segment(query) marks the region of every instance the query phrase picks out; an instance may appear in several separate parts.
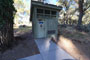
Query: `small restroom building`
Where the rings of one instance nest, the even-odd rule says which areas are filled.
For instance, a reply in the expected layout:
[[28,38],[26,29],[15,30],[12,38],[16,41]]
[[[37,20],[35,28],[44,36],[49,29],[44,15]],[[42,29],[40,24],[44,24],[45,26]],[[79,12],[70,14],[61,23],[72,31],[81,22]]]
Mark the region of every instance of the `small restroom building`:
[[34,37],[35,38],[42,38],[53,37],[57,37],[58,29],[58,23],[59,13],[62,8],[63,7],[54,5],[41,2],[37,1],[32,1],[31,8],[31,15],[32,25],[32,29]]

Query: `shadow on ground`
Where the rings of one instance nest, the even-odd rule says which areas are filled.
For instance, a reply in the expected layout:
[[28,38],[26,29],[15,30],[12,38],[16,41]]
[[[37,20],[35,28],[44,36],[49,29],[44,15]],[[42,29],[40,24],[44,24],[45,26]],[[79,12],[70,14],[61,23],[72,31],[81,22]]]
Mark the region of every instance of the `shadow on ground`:
[[[14,60],[26,57],[31,56],[35,54],[39,54],[40,53],[35,42],[33,37],[31,28],[25,27],[22,28],[21,26],[20,28],[16,29],[14,33],[15,39],[14,43],[12,44],[12,48],[10,48],[5,51],[1,54],[1,60]],[[24,29],[25,29],[25,30],[24,31]],[[22,30],[23,30],[23,31],[22,32]],[[27,31],[26,32],[26,30],[27,30]]]
[[[80,32],[71,27],[64,28],[62,27],[62,29],[60,29],[59,33],[60,33],[59,39],[56,41],[55,42],[62,48],[66,51],[71,55],[77,59],[79,60],[90,60],[90,37],[88,33],[85,33],[85,32]],[[60,27],[61,28],[61,27]]]

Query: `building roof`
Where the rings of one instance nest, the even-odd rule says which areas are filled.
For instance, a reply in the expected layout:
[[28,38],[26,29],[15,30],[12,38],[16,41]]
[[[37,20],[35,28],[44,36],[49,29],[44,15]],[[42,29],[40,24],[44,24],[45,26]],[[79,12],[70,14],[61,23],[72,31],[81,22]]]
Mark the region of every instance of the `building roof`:
[[61,11],[60,10],[63,8],[60,6],[58,6],[50,4],[37,1],[32,1],[32,7],[37,6],[42,7],[49,8],[57,10]]
[[63,8],[60,6],[58,6],[50,4],[37,1],[32,1],[31,4],[31,16],[30,21],[32,21],[32,17],[33,15],[32,16],[33,12],[33,7],[41,7],[53,9],[59,11]]

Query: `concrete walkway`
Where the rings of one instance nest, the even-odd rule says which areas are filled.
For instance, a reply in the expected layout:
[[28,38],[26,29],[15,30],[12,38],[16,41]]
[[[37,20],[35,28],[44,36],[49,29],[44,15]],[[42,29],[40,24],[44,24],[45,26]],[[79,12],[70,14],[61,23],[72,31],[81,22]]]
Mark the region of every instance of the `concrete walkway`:
[[38,39],[36,40],[35,41],[39,49],[40,53],[41,54],[39,54],[32,56],[20,59],[18,60],[76,60],[66,52],[59,47],[49,39]]

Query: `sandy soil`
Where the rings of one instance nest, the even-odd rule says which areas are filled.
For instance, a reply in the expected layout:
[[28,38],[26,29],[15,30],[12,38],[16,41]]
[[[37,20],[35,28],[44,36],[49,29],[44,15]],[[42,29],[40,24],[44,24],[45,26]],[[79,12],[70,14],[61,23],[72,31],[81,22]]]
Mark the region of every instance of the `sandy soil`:
[[[58,40],[54,40],[57,44],[71,55],[78,60],[90,60],[90,34],[84,32],[80,32],[71,27],[63,28],[64,27],[59,27],[59,31],[60,35]],[[60,30],[60,28],[61,28],[61,29]]]
[[[0,60],[14,60],[26,57],[31,56],[35,54],[39,54],[40,53],[33,38],[31,31],[29,31],[24,33],[22,32],[16,33],[15,36],[19,35],[21,37],[17,37],[16,40],[18,40],[17,44],[15,45],[13,45],[15,46],[11,49],[6,50],[3,54],[0,54]],[[22,40],[19,40],[20,39]]]

